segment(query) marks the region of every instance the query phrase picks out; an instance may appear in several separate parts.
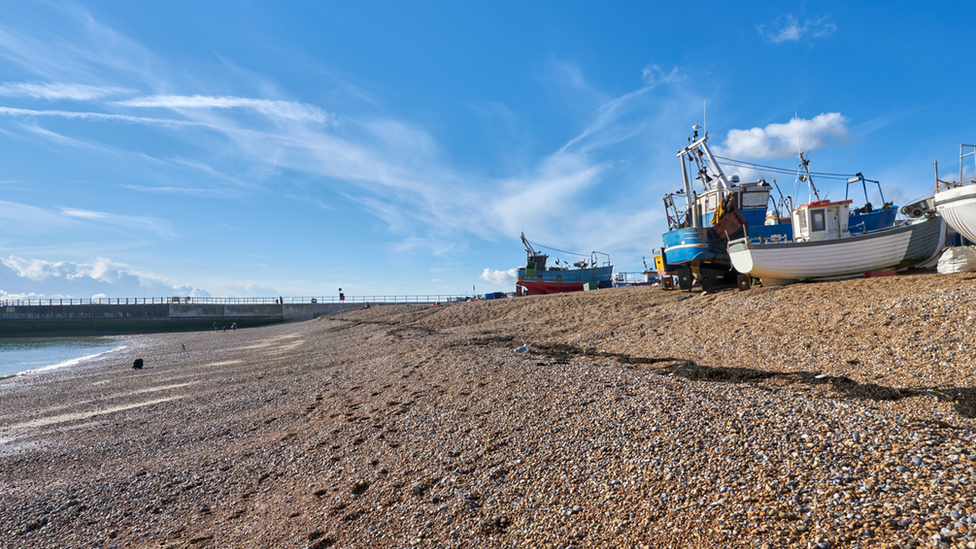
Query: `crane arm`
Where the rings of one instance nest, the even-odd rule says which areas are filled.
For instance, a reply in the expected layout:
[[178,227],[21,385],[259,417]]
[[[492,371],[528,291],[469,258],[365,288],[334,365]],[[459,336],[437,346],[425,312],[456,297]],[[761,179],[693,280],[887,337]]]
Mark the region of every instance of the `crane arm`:
[[531,245],[527,240],[524,235],[524,233],[521,233],[521,239],[523,243],[527,253],[531,256],[540,255]]

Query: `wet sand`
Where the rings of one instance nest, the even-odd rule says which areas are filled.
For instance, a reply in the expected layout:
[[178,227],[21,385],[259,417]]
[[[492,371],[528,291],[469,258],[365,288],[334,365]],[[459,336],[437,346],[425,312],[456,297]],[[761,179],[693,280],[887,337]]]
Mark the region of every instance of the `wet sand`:
[[[971,275],[923,274],[704,294],[636,287],[428,307],[399,305],[350,310],[306,322],[242,330],[132,336],[123,354],[104,364],[0,380],[0,546],[9,547],[839,547],[976,546],[976,471],[976,344],[976,282]],[[129,367],[136,356],[145,359],[144,371]],[[528,353],[511,352],[526,342]]]

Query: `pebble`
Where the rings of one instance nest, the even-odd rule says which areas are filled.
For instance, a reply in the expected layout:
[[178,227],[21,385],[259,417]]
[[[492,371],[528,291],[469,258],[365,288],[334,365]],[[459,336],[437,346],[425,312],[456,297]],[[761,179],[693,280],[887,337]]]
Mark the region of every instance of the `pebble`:
[[[636,288],[425,307],[392,305],[328,315],[310,322],[250,329],[219,339],[210,333],[133,336],[131,352],[161,365],[136,377],[104,365],[46,376],[44,384],[16,378],[1,381],[0,438],[17,436],[30,450],[0,450],[0,546],[77,547],[116,544],[120,546],[331,546],[726,547],[909,547],[916,540],[976,548],[970,528],[976,521],[974,419],[956,389],[971,387],[976,368],[970,335],[976,290],[961,276],[916,275],[710,293],[707,300],[677,300],[678,292]],[[141,406],[74,420],[13,432],[13,426],[66,416],[59,402],[72,403],[72,414],[126,403]],[[179,339],[192,341],[190,358],[171,355]],[[513,346],[531,340],[526,352],[513,357]],[[816,315],[796,304],[817,302]]]

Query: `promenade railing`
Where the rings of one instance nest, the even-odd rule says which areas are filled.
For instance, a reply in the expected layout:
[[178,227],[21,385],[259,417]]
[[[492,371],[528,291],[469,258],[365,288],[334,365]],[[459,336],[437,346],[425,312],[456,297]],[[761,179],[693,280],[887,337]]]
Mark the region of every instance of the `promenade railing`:
[[55,306],[78,305],[122,305],[177,304],[226,305],[325,304],[360,303],[382,304],[409,303],[443,303],[469,300],[472,296],[446,295],[429,295],[357,296],[315,296],[311,297],[299,296],[259,297],[186,297],[182,296],[166,297],[118,298],[58,298],[3,300],[3,306]]

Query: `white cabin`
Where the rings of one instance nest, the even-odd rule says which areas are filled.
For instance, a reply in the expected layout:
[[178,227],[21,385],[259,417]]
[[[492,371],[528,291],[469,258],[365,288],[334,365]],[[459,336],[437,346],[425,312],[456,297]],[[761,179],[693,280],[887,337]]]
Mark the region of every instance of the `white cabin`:
[[792,222],[795,242],[802,242],[832,240],[851,236],[848,227],[851,200],[834,202],[827,200],[822,200],[801,205],[794,209]]

